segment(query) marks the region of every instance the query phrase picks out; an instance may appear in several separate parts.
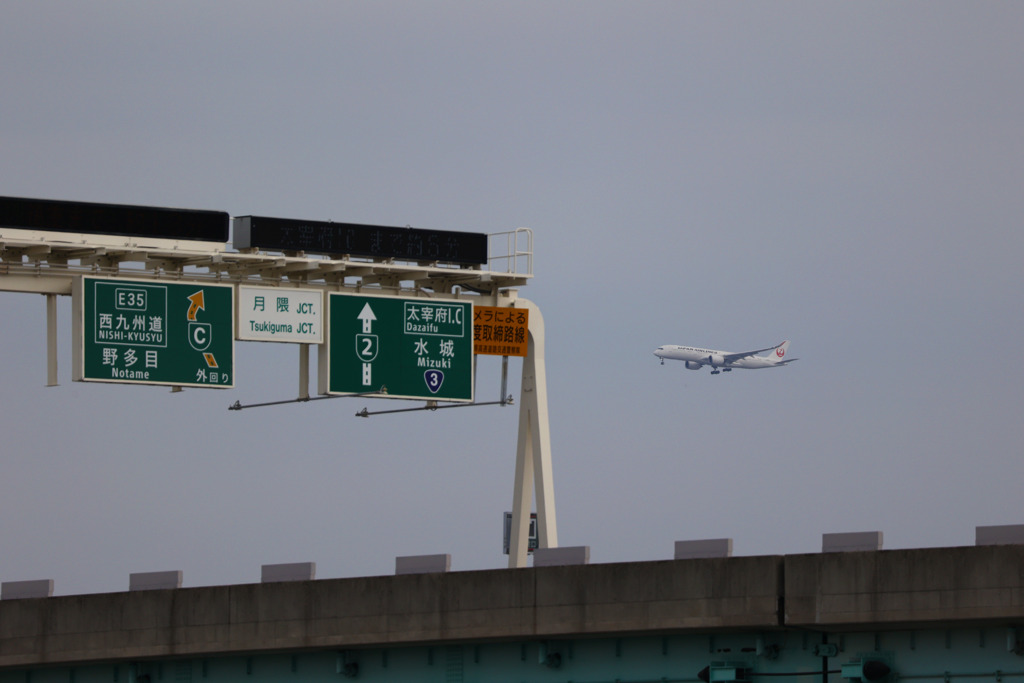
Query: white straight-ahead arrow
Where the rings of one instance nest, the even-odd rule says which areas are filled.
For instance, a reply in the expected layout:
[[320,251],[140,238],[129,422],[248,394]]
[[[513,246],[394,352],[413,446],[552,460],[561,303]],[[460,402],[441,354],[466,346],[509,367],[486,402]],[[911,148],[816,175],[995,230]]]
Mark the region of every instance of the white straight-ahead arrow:
[[[367,334],[371,333],[372,327],[372,323],[376,318],[368,302],[367,301],[357,318],[362,320],[362,333]],[[372,382],[372,365],[368,362],[362,363],[362,382],[363,386],[370,386]]]
[[376,320],[374,313],[370,307],[369,303],[366,303],[357,317],[358,319],[362,320],[362,333],[367,334],[371,332],[372,322]]

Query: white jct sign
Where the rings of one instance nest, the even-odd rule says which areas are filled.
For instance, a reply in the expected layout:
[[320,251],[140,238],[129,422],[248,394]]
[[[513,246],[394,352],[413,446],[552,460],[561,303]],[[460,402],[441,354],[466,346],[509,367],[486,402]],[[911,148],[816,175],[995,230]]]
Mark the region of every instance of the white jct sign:
[[300,290],[294,289],[238,286],[238,331],[237,338],[241,340],[319,344],[323,342],[323,292],[316,290]]

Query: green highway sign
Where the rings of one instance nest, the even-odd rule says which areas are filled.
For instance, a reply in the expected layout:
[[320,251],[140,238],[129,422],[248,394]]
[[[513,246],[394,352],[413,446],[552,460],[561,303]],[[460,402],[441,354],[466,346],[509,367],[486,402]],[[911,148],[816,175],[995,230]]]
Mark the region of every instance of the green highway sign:
[[326,367],[326,394],[347,394],[376,392],[385,386],[388,397],[463,402],[473,401],[473,374],[472,303],[450,300],[416,298],[410,299],[330,293],[328,305],[329,317],[329,341],[322,348],[321,368]]
[[231,388],[234,384],[234,286],[205,283],[176,283],[83,277],[76,282],[73,294],[74,318],[74,346],[73,379],[80,381],[114,382],[220,388]]

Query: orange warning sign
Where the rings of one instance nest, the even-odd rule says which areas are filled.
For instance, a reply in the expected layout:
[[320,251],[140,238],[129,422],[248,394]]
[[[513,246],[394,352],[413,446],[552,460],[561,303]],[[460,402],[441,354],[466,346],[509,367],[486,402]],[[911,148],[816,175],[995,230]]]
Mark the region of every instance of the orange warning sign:
[[527,352],[529,310],[503,307],[474,306],[474,353],[478,354],[525,357]]

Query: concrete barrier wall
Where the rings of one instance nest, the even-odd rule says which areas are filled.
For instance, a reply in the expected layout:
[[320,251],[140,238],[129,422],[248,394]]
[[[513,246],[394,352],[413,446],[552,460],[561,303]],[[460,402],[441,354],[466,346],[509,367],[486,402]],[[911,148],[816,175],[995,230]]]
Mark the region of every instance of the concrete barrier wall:
[[39,664],[328,647],[332,648],[485,639],[504,639],[667,630],[749,628],[770,629],[778,627],[777,599],[782,583],[782,557],[746,558],[572,566],[240,585],[6,601],[0,603],[0,667]]
[[902,624],[1018,620],[1024,617],[1024,545],[993,546],[836,553],[831,554],[787,556],[785,560],[785,621],[787,626],[813,628],[891,628]]
[[866,630],[900,626],[969,623],[1003,624],[1024,621],[1024,546],[987,546],[963,548],[705,559],[635,563],[584,565],[253,584],[0,601],[0,668],[47,664],[128,660],[172,656],[180,657],[313,648],[343,648],[495,640],[524,640],[579,636],[668,633],[767,632],[788,628]]

